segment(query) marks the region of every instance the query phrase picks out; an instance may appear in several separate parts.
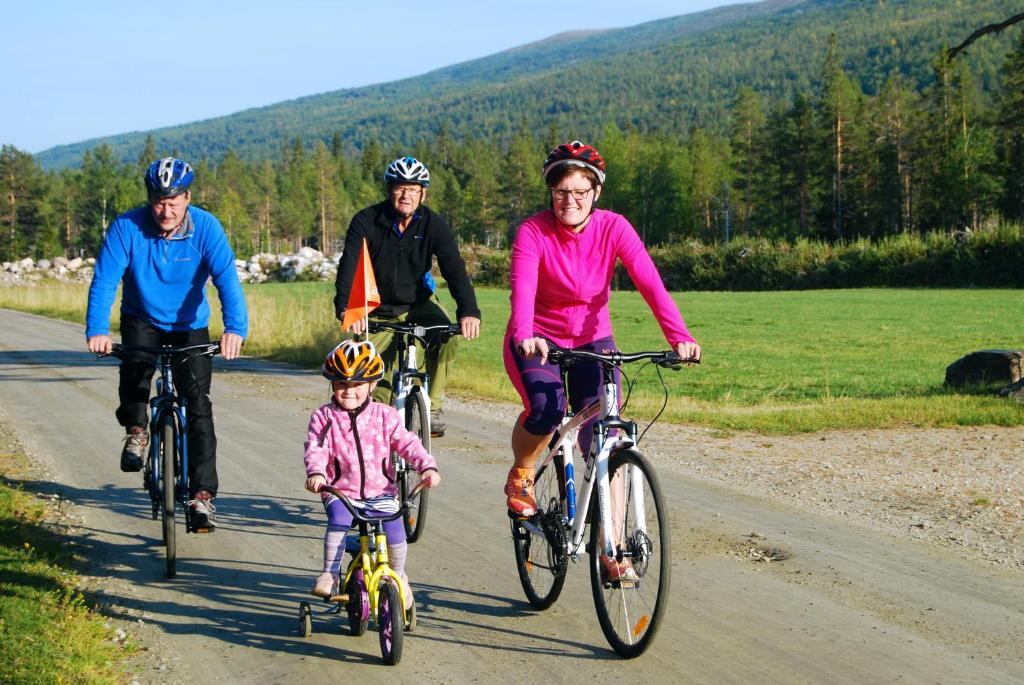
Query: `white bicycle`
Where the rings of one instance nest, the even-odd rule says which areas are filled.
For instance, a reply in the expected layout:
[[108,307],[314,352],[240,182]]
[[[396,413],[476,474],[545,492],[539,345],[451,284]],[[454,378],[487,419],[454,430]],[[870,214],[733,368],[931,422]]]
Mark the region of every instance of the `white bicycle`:
[[[602,631],[614,651],[628,659],[642,654],[652,642],[667,608],[671,574],[671,536],[667,510],[656,473],[650,461],[639,451],[636,424],[619,416],[619,389],[614,370],[623,363],[647,360],[659,367],[674,368],[697,360],[682,360],[674,352],[600,353],[552,347],[547,358],[560,367],[563,388],[567,381],[567,369],[582,358],[599,362],[603,374],[601,397],[578,413],[565,416],[535,474],[536,514],[524,518],[509,512],[515,556],[520,580],[529,603],[537,609],[545,609],[556,601],[564,585],[569,561],[577,562],[584,551],[589,553],[593,600]],[[595,418],[594,435],[585,463],[586,469],[578,492],[574,469],[574,453],[578,451],[577,438],[583,423]],[[613,578],[608,567],[618,569]]]
[[[404,418],[406,429],[416,434],[428,452],[431,448],[431,437],[429,385],[430,380],[428,374],[419,368],[417,343],[425,348],[428,344],[440,344],[461,333],[460,325],[454,324],[423,326],[407,323],[396,323],[369,320],[368,333],[394,332],[398,352],[391,383],[391,403]],[[415,542],[421,537],[425,525],[428,503],[428,488],[420,493],[417,505],[410,508],[403,519],[409,544]],[[406,501],[420,480],[420,475],[403,460],[392,454],[401,501]]]

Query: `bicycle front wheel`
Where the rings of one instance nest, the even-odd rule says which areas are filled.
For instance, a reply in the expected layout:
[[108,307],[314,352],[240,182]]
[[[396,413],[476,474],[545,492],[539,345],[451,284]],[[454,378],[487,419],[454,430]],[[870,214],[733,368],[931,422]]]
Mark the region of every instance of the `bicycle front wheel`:
[[398,588],[393,582],[383,582],[379,587],[378,625],[379,639],[383,660],[388,665],[396,665],[401,659],[403,646],[404,624],[403,609]]
[[[405,407],[405,424],[407,429],[417,435],[427,451],[430,452],[430,439],[429,414],[419,388],[415,388],[408,396]],[[408,511],[404,519],[404,523],[408,542],[414,544],[421,536],[425,525],[427,512],[429,490],[425,489],[419,494],[417,504]],[[399,487],[402,502],[406,501],[409,494],[421,480],[420,475],[416,471],[409,468],[403,468],[399,480]]]
[[162,519],[164,541],[166,548],[166,574],[168,578],[174,578],[176,574],[175,506],[175,456],[176,448],[174,422],[170,416],[165,416],[160,424],[161,454]]
[[512,535],[518,573],[525,594],[530,604],[536,609],[545,610],[558,599],[564,585],[568,563],[566,551],[566,533],[563,521],[563,489],[560,485],[560,480],[564,479],[563,460],[559,455],[541,468],[535,475],[535,493],[538,509],[535,515],[525,520],[515,518],[511,520]]
[[656,634],[668,605],[671,571],[671,541],[668,514],[656,474],[649,461],[638,451],[629,448],[612,456],[609,464],[612,537],[616,552],[614,556],[604,557],[605,538],[596,489],[591,505],[594,517],[591,527],[590,550],[591,555],[590,572],[595,609],[604,635],[616,653],[627,658],[639,656],[647,649]]

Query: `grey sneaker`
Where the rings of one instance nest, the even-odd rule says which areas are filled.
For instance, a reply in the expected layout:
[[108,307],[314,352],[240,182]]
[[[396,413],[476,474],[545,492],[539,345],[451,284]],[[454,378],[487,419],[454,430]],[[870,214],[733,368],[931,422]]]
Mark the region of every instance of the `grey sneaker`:
[[439,408],[430,410],[431,432],[431,436],[436,437],[441,437],[445,434],[446,426],[443,410]]
[[134,426],[129,429],[129,432],[125,439],[125,445],[122,451],[120,459],[120,468],[122,472],[138,472],[143,468],[145,452],[148,446],[148,434],[143,426]]
[[213,503],[213,496],[207,490],[201,490],[196,493],[195,498],[189,501],[191,525],[192,531],[198,533],[212,532],[216,527],[214,517],[216,508]]

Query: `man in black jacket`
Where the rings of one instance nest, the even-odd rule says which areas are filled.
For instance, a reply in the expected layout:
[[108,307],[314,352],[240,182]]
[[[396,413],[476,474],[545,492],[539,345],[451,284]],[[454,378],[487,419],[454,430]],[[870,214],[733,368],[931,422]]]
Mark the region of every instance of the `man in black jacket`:
[[[336,278],[335,310],[338,319],[343,320],[357,264],[362,251],[362,240],[366,239],[382,305],[371,313],[371,318],[389,321],[407,321],[426,326],[452,323],[449,316],[434,296],[435,283],[431,275],[432,260],[436,256],[439,269],[456,303],[456,314],[463,338],[477,338],[480,331],[480,313],[473,288],[453,235],[443,218],[423,204],[430,181],[428,168],[413,157],[398,158],[388,166],[384,176],[389,198],[354,215],[349,227]],[[426,351],[427,372],[430,377],[431,426],[433,436],[444,435],[445,427],[442,405],[449,367],[455,356],[456,338],[442,344],[429,346]],[[374,392],[375,399],[385,403],[390,402],[390,380],[397,353],[391,332],[370,336],[386,364],[385,376]],[[360,320],[348,328],[351,333],[359,335],[365,332],[365,320]]]

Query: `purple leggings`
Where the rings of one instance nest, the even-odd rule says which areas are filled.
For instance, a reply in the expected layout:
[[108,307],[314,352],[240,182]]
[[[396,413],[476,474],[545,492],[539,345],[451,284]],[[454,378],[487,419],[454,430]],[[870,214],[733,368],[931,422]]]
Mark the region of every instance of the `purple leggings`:
[[[353,516],[346,507],[336,497],[332,497],[324,504],[328,518],[328,527],[337,530],[347,531],[353,526]],[[385,522],[383,526],[389,546],[403,543],[407,540],[402,517],[391,521]]]
[[[510,335],[506,335],[504,354],[506,371],[520,395],[526,410],[523,426],[526,431],[535,435],[548,435],[558,427],[565,413],[566,399],[558,366],[549,362],[541,364],[539,357],[523,357],[515,347]],[[603,379],[600,364],[592,360],[581,360],[569,368],[567,379],[569,404],[575,413],[598,399]],[[612,337],[606,337],[581,346],[574,349],[606,353],[615,352],[617,348]],[[589,449],[593,434],[593,419],[581,427],[578,443],[584,455]],[[616,368],[615,374],[616,384],[622,386],[619,372]]]

